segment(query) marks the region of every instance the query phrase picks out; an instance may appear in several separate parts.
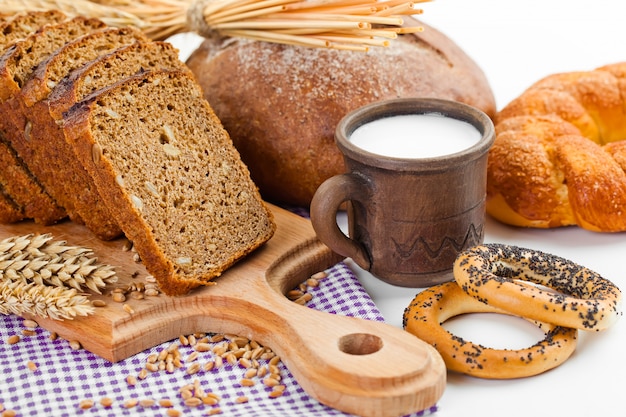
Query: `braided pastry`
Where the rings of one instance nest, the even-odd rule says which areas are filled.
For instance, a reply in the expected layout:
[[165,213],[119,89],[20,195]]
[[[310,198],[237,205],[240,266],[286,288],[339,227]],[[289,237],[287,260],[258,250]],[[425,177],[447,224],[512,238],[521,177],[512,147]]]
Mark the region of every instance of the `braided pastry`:
[[512,225],[545,228],[576,225],[589,230],[609,232],[626,231],[626,118],[626,62],[603,66],[592,71],[555,74],[538,81],[500,111],[496,117],[496,140],[490,152],[487,186],[487,212],[496,219]]

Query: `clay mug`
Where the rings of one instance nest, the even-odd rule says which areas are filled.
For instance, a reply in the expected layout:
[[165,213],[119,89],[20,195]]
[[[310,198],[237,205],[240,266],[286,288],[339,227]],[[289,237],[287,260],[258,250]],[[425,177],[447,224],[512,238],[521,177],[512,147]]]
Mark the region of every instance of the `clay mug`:
[[[396,286],[422,288],[451,280],[453,263],[459,252],[483,242],[484,235],[487,159],[495,135],[493,123],[485,113],[471,106],[454,101],[430,98],[404,98],[373,103],[355,110],[345,116],[336,127],[335,140],[345,159],[347,172],[330,178],[319,187],[312,200],[310,211],[312,224],[319,239],[338,254],[352,259],[359,266],[385,282]],[[378,151],[366,150],[352,142],[357,132],[374,126],[373,122],[411,119],[393,116],[425,116],[446,123],[466,126],[458,132],[437,125],[421,128],[417,125],[402,125],[388,129],[380,126],[369,133],[378,145],[392,145],[393,139],[402,135],[405,142],[400,147],[400,155],[390,156]],[[348,237],[341,231],[337,223],[337,212],[345,207],[348,215]],[[450,154],[446,148],[420,153],[432,145],[456,142]]]

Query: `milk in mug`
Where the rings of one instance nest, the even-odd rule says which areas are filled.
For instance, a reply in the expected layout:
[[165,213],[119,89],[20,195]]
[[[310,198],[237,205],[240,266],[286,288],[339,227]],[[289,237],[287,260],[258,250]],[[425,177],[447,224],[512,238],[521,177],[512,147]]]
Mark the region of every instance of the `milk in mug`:
[[383,156],[412,159],[437,157],[452,154],[468,149],[481,140],[482,134],[470,123],[443,115],[439,113],[424,113],[420,114],[398,115],[385,117],[364,124],[355,129],[349,138],[351,143],[366,151]]

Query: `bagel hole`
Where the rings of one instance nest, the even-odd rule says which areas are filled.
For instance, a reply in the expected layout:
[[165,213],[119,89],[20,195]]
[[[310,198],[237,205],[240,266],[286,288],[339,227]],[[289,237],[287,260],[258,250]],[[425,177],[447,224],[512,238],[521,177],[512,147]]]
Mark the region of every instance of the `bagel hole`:
[[339,341],[339,350],[350,355],[366,355],[374,353],[380,350],[383,345],[382,339],[375,335],[363,333],[355,333],[353,334],[349,334],[341,337]]
[[491,313],[469,313],[453,317],[444,322],[442,325],[446,330],[455,335],[476,344],[495,349],[505,349],[518,350],[528,348],[544,338],[545,334],[540,328],[528,321],[522,318],[503,314]]
[[564,295],[565,293],[561,291],[559,291],[550,287],[545,286],[541,284],[529,281],[523,280],[514,280],[515,283],[531,286],[536,288],[545,292]]

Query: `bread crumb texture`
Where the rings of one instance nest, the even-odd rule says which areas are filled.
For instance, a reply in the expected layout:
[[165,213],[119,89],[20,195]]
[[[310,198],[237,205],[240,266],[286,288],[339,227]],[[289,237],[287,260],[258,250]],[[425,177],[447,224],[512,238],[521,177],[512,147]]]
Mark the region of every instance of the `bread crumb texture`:
[[[153,249],[154,245],[143,246],[144,239],[153,239],[172,270],[172,277],[164,277],[161,270],[152,271],[165,293],[179,292],[170,286],[172,280],[186,280],[185,285],[196,286],[218,275],[231,264],[269,239],[275,228],[272,217],[225,130],[202,95],[201,91],[191,76],[181,71],[162,71],[126,79],[110,88],[98,93],[90,101],[89,124],[93,142],[91,158],[97,170],[99,188],[122,192],[122,202],[112,197],[111,203],[123,212],[130,205],[135,214],[131,219],[124,212],[118,215],[124,230],[134,242],[148,269],[154,254],[146,252],[146,248]],[[109,168],[101,170],[103,164]]]

